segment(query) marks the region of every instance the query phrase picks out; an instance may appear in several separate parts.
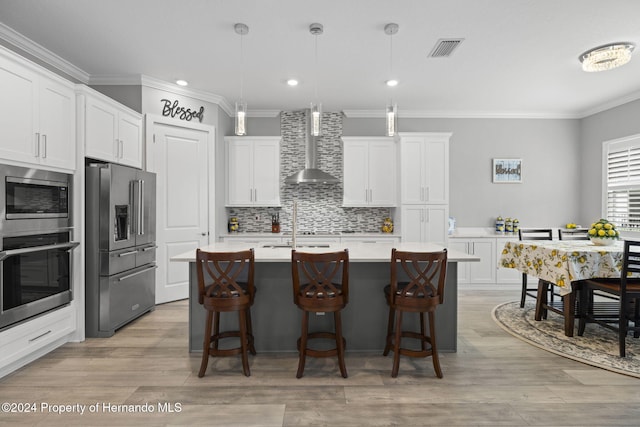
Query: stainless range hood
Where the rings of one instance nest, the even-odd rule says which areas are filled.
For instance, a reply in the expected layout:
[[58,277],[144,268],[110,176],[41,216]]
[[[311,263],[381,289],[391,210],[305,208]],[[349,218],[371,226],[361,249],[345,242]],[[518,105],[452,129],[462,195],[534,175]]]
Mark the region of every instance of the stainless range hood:
[[306,110],[305,115],[306,120],[305,137],[305,168],[291,175],[285,179],[285,184],[299,184],[303,183],[324,184],[332,184],[339,183],[339,179],[317,168],[317,141],[318,137],[311,135],[310,128],[310,117],[311,115],[309,110]]

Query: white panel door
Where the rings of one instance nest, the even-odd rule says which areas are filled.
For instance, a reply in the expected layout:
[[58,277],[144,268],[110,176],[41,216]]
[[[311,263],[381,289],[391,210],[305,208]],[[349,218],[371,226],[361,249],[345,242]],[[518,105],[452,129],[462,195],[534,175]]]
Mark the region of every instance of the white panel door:
[[424,242],[425,234],[424,228],[425,223],[424,221],[425,211],[424,206],[418,205],[406,205],[402,207],[401,216],[401,233],[403,242]]
[[424,153],[425,162],[423,166],[425,179],[425,190],[424,201],[428,203],[448,203],[448,177],[449,171],[448,138],[447,140],[431,141],[426,141]]
[[176,255],[208,244],[209,197],[214,197],[213,188],[209,189],[209,185],[207,132],[158,123],[153,126],[154,143],[152,149],[148,150],[149,160],[148,170],[157,173],[157,257],[158,273],[156,277],[156,303],[161,303],[188,298],[188,263],[170,262],[171,257]]

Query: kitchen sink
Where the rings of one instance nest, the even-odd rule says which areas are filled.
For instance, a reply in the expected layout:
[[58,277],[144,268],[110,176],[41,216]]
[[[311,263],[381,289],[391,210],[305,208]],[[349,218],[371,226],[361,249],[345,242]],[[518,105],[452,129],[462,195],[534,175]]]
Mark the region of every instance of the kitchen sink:
[[[295,247],[300,248],[328,248],[331,246],[328,244],[306,244],[304,245],[298,245]],[[266,244],[261,247],[265,248],[292,248],[292,244]]]

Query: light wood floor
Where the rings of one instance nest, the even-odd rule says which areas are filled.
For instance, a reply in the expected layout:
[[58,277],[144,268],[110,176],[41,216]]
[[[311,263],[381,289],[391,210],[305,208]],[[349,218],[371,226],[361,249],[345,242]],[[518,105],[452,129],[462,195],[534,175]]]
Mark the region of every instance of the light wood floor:
[[[403,359],[399,378],[390,378],[391,358],[375,354],[347,354],[348,379],[341,378],[334,359],[309,359],[303,379],[295,379],[297,360],[296,354],[259,354],[250,359],[252,377],[243,377],[239,358],[211,359],[206,377],[197,378],[200,356],[187,353],[187,303],[183,301],[158,306],[155,311],[124,328],[110,339],[89,339],[83,343],[70,343],[29,365],[0,380],[0,402],[36,403],[37,413],[14,414],[0,413],[0,425],[221,425],[290,426],[313,425],[345,426],[414,425],[510,425],[598,426],[613,425],[640,425],[640,380],[601,370],[560,357],[531,346],[503,332],[491,319],[490,310],[500,302],[518,299],[518,292],[460,289],[460,310],[458,352],[441,355],[444,379],[435,378],[430,359]],[[72,410],[86,404],[85,413],[55,414],[56,404],[75,405],[64,409]]]

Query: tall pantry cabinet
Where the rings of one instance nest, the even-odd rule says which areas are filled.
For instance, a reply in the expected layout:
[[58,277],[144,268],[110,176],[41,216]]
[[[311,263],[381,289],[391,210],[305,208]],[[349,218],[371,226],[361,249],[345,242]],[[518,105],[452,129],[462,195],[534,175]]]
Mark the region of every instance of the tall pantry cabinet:
[[402,240],[408,242],[432,242],[447,245],[449,208],[449,141],[452,133],[430,133],[399,133],[400,166],[400,224]]

